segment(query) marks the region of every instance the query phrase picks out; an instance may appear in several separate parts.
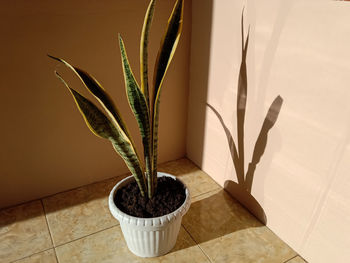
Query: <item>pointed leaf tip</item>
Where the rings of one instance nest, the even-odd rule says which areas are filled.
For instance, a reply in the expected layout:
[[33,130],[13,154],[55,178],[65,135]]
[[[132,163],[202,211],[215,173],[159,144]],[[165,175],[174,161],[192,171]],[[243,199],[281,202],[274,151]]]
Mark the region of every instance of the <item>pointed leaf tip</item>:
[[47,54],[48,57],[57,61],[62,62],[61,59],[58,58],[49,54]]

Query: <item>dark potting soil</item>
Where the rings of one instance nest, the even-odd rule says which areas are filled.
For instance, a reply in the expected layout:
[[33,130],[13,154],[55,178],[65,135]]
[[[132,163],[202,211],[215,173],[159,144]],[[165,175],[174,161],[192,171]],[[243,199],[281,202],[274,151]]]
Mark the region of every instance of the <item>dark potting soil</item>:
[[118,190],[114,198],[114,202],[120,210],[129,215],[142,218],[147,218],[163,216],[174,211],[184,203],[186,197],[184,185],[177,180],[167,177],[159,177],[157,183],[157,190],[153,197],[149,199],[146,197],[142,197],[136,181],[132,182]]

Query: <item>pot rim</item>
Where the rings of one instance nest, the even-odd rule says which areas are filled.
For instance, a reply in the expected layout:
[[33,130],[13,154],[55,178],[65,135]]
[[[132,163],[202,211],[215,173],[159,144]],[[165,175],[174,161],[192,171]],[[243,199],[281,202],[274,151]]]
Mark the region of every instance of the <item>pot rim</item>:
[[[184,215],[187,211],[190,205],[190,193],[187,186],[182,180],[175,176],[164,172],[157,172],[157,177],[161,177],[163,176],[170,177],[181,182],[185,189],[185,193],[186,197],[184,201],[181,206],[172,212],[162,216],[156,217],[146,218],[133,216],[123,212],[118,208],[114,202],[114,197],[118,189],[126,184],[129,180],[135,179],[133,175],[128,176],[120,181],[114,186],[109,195],[109,206],[112,213],[114,217],[118,219],[121,222],[122,219],[128,219],[128,221],[138,221],[142,220],[144,226],[149,225],[148,223],[154,223],[150,225],[154,225],[156,221],[161,222],[161,226],[166,221],[171,221],[176,218],[179,214]],[[114,210],[118,216],[115,215],[112,210]]]

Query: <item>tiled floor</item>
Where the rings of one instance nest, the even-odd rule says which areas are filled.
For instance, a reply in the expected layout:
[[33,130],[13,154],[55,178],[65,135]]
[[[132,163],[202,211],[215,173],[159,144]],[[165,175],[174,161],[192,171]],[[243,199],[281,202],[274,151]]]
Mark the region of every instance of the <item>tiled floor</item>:
[[168,254],[159,258],[145,259],[136,257],[128,250],[124,240],[118,222],[109,214],[107,198],[110,190],[123,176],[65,192],[0,211],[0,263],[16,262],[21,263],[71,263],[142,262],[196,262],[263,263],[300,263],[305,262],[301,257],[266,227],[259,222],[237,202],[233,199],[207,175],[187,159],[182,159],[160,165],[159,170],[171,173],[181,178],[189,188],[192,195],[192,203],[188,213],[184,216],[176,247]]

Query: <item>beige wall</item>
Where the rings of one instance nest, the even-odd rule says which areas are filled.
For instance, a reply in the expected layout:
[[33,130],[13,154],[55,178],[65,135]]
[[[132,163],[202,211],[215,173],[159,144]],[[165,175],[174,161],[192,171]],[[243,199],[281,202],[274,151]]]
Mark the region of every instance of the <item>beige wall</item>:
[[[57,68],[73,87],[87,94],[80,83],[63,67],[46,57],[47,53],[65,58],[69,62],[86,70],[98,79],[116,101],[139,146],[140,142],[137,125],[130,111],[125,94],[120,57],[117,44],[117,32],[123,35],[129,57],[135,73],[139,72],[138,60],[140,35],[144,14],[148,4],[148,0],[118,1],[39,1],[16,0],[3,2],[0,11],[1,92],[0,117],[1,121],[0,182],[0,207],[11,205],[125,173],[127,169],[120,157],[115,153],[109,143],[92,135],[85,125],[68,92],[55,77],[53,71]],[[160,162],[179,158],[185,155],[185,146],[188,82],[188,69],[190,45],[191,6],[188,0],[185,7],[184,30],[178,48],[164,84],[160,117]],[[154,64],[159,44],[174,1],[158,1],[151,35],[150,64]]]
[[269,0],[263,1],[193,0],[192,48],[187,147],[187,155],[223,186],[229,181],[237,181],[225,132],[217,117],[204,103],[208,103],[218,111],[230,132],[236,139],[236,94],[241,52],[240,20],[242,9],[245,4],[245,30],[251,24],[250,44],[248,50],[248,97],[245,130],[245,168],[251,159],[253,148],[268,108],[275,97],[281,95],[284,101],[277,123],[270,132],[265,152],[256,170],[253,185],[252,194],[264,210],[267,218],[267,225],[279,236],[311,262],[348,262],[350,255],[350,194],[350,143],[350,4],[342,1],[297,1]]

